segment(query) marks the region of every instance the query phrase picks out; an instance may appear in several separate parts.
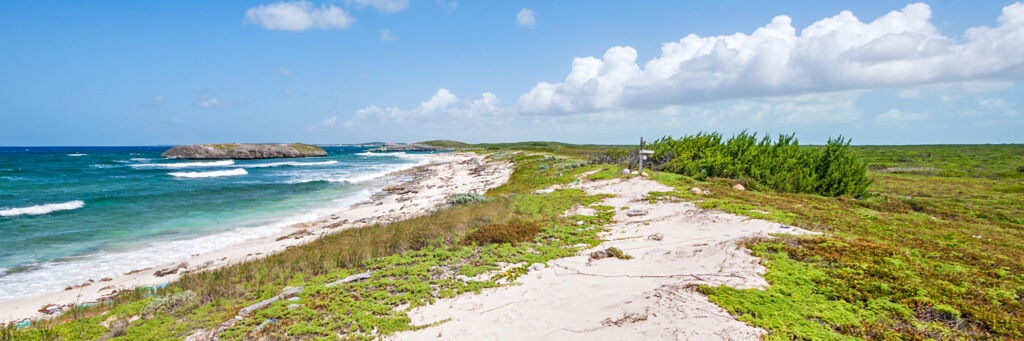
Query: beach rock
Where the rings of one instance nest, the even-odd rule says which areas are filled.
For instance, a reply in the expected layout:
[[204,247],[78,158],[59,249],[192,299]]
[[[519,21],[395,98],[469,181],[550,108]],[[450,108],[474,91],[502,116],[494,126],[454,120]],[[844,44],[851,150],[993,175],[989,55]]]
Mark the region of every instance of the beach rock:
[[556,190],[550,188],[548,189],[540,189],[533,192],[535,194],[543,194],[552,193]]
[[380,147],[367,150],[373,152],[380,152],[403,151],[451,151],[456,149],[415,143],[409,144],[386,143]]
[[283,144],[250,144],[231,143],[227,144],[206,144],[179,146],[173,147],[160,155],[165,158],[178,159],[256,159],[279,158],[318,157],[327,155],[326,151],[317,146],[297,143]]
[[612,255],[607,252],[608,251],[603,250],[600,250],[590,253],[589,258],[593,260],[596,260],[610,257]]
[[622,175],[628,175],[630,174],[630,170],[628,168],[624,168],[621,172]]
[[647,215],[649,211],[636,209],[631,209],[626,212],[627,217],[628,216],[640,216]]
[[736,184],[731,187],[735,190],[744,191],[745,189],[745,187],[741,184]]
[[289,304],[287,307],[287,309],[292,310],[292,309],[296,309],[303,306],[302,304]]
[[704,191],[698,187],[694,187],[690,189],[691,194],[700,195],[704,193]]
[[182,262],[176,266],[155,271],[153,276],[161,277],[178,273],[179,269],[185,269],[188,267],[188,263]]
[[655,233],[655,234],[650,235],[646,238],[649,240],[659,241],[663,240],[664,237],[663,234],[659,233]]

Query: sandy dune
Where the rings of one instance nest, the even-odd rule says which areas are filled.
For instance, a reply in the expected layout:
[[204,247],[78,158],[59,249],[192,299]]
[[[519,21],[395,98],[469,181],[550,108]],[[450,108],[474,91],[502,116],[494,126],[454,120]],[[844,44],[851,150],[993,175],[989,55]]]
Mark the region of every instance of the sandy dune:
[[[616,195],[601,204],[649,211],[646,215],[630,217],[621,209],[604,237],[608,241],[577,256],[550,261],[549,267],[531,272],[520,279],[521,284],[486,290],[478,295],[468,294],[412,310],[409,315],[417,326],[451,319],[439,325],[396,335],[395,339],[407,340],[448,339],[471,340],[543,340],[681,339],[698,340],[725,339],[758,339],[764,331],[744,324],[688,287],[694,285],[727,285],[739,288],[761,288],[767,285],[762,276],[765,270],[757,259],[735,244],[743,239],[775,233],[805,234],[810,232],[795,227],[783,228],[780,224],[723,213],[703,210],[688,202],[661,202],[653,204],[641,199],[649,192],[671,190],[671,188],[637,176],[628,180],[617,179],[584,183],[574,186],[592,194],[605,193]],[[590,260],[589,252],[612,246],[622,249],[635,259],[625,260],[610,258]],[[660,241],[648,239],[653,234],[664,235]]]

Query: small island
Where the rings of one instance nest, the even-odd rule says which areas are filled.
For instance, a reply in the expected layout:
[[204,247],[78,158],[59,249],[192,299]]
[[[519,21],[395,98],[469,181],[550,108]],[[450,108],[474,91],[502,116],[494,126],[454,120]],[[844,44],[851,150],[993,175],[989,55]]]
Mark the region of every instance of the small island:
[[320,147],[313,145],[297,143],[279,144],[256,144],[231,143],[227,144],[204,144],[177,146],[165,151],[161,156],[165,158],[178,159],[206,160],[213,159],[242,159],[294,158],[327,156],[326,151]]

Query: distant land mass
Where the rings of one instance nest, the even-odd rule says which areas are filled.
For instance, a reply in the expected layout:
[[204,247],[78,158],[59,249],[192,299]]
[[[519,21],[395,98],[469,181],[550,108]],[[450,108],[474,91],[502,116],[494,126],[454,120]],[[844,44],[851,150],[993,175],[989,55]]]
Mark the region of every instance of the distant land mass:
[[311,157],[326,156],[326,151],[317,146],[299,143],[277,144],[257,144],[230,143],[226,144],[202,144],[179,146],[174,147],[164,152],[161,156],[165,158],[180,159],[254,159]]
[[455,150],[456,148],[419,143],[402,144],[394,143],[387,143],[377,148],[368,149],[369,151],[374,152],[404,151],[448,151]]

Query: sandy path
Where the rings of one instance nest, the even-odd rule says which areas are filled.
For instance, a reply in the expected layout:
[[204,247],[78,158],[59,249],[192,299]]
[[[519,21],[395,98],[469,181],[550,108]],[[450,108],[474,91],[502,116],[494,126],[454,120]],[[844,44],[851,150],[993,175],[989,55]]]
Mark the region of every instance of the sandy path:
[[[512,171],[512,163],[507,161],[488,161],[485,156],[469,153],[423,154],[429,160],[429,164],[389,175],[395,182],[404,179],[404,183],[374,195],[371,201],[347,207],[339,207],[338,211],[319,220],[296,224],[284,229],[279,233],[268,237],[255,239],[208,253],[193,255],[182,262],[175,262],[139,269],[134,272],[106,279],[97,278],[87,286],[8,301],[0,302],[0,322],[52,317],[56,312],[82,303],[93,302],[115,294],[120,290],[129,290],[136,287],[153,286],[174,281],[183,273],[195,271],[206,271],[242,261],[264,257],[292,246],[308,243],[325,234],[379,222],[383,223],[405,219],[430,211],[442,204],[450,194],[472,192],[481,194],[506,182]],[[158,277],[154,274],[159,270],[169,270],[170,274]],[[50,313],[40,312],[41,308],[49,308]]]
[[[601,204],[649,211],[648,215],[629,217],[620,209],[604,238],[609,241],[576,256],[550,261],[549,267],[524,275],[516,285],[484,290],[480,295],[467,294],[413,310],[409,313],[414,325],[424,325],[450,318],[448,322],[421,330],[397,334],[394,339],[410,340],[465,339],[543,340],[682,339],[687,340],[736,339],[759,339],[763,331],[740,322],[702,295],[687,287],[694,285],[727,285],[739,288],[762,288],[767,285],[762,276],[765,270],[757,259],[736,244],[739,240],[769,233],[805,234],[810,232],[797,228],[781,228],[780,224],[723,213],[703,210],[688,202],[661,202],[653,204],[641,199],[649,192],[673,190],[668,187],[647,179],[637,177],[627,180],[617,179],[584,183],[574,186],[591,194],[604,193],[616,195]],[[612,246],[622,249],[635,259],[625,260],[610,258],[591,260],[588,256],[590,252]],[[646,237],[656,233],[664,235],[659,242]]]

